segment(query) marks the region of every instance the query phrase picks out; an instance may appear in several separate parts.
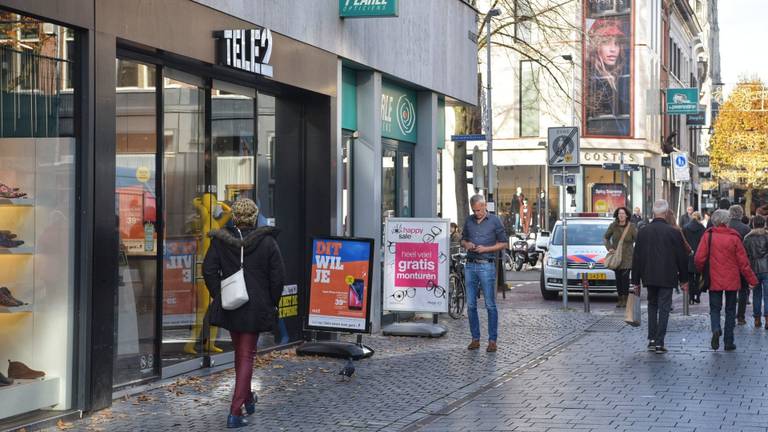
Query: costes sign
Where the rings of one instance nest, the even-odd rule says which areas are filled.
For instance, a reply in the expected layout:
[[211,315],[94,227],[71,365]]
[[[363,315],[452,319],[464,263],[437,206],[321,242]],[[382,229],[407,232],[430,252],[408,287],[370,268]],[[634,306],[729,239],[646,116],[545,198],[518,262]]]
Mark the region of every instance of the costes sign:
[[217,38],[216,49],[216,56],[218,64],[258,74],[273,77],[273,66],[269,65],[272,53],[272,32],[268,29],[241,29],[239,30],[227,30],[215,32],[213,37]]
[[[601,165],[604,163],[621,163],[622,152],[610,151],[594,151],[582,149],[581,156],[583,165]],[[643,156],[639,153],[623,152],[623,163],[628,164],[643,164],[644,160]]]

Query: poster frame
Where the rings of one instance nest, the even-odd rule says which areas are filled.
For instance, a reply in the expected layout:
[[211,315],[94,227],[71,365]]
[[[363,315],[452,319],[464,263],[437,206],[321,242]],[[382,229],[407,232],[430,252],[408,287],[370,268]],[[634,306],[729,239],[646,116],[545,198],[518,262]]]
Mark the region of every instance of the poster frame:
[[[303,302],[304,308],[303,326],[304,330],[356,334],[370,334],[372,330],[371,311],[373,261],[375,244],[374,239],[361,237],[327,236],[311,236],[309,239],[309,253],[307,265],[307,299]],[[347,328],[310,325],[310,308],[312,292],[312,259],[314,252],[314,244],[316,240],[343,241],[367,243],[369,247],[367,279],[367,287],[365,303],[365,328],[360,330]]]

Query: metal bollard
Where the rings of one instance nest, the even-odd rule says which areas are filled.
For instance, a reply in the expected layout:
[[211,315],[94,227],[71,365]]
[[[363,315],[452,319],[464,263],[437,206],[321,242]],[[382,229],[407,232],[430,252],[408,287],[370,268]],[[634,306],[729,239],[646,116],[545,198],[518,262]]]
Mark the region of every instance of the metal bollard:
[[683,314],[684,316],[688,316],[690,315],[689,310],[689,294],[688,290],[684,290],[683,293]]
[[584,305],[584,313],[590,313],[589,287],[588,275],[586,272],[582,274],[583,299]]

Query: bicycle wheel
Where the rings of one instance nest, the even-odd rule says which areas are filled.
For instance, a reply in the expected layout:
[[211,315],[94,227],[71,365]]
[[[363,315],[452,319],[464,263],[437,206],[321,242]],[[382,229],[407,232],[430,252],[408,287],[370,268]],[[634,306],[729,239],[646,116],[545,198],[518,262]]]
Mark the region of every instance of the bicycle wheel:
[[454,319],[459,319],[462,317],[466,299],[466,295],[464,285],[460,277],[455,274],[451,274],[449,281],[449,315]]
[[505,271],[512,271],[514,268],[514,262],[510,254],[505,251],[503,252],[502,253],[502,258],[503,266]]

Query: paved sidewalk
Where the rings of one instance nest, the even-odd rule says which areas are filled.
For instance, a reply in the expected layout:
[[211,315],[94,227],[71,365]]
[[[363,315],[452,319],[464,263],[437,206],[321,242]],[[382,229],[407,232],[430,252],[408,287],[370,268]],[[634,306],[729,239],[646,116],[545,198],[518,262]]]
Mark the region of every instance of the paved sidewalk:
[[[255,416],[251,416],[252,430],[283,431],[323,431],[400,430],[432,413],[440,412],[454,402],[474,393],[545,351],[574,338],[601,317],[596,315],[540,309],[511,310],[512,299],[500,300],[499,353],[486,354],[484,342],[480,351],[468,352],[465,347],[469,340],[466,319],[441,321],[449,326],[449,335],[439,339],[389,337],[379,336],[365,337],[364,342],[377,351],[372,358],[356,362],[357,371],[350,382],[342,382],[337,374],[344,362],[334,359],[298,357],[289,352],[271,354],[257,359],[253,384],[260,398]],[[225,422],[234,380],[233,370],[199,378],[180,378],[173,384],[116,402],[111,409],[102,411],[72,424],[63,424],[66,429],[93,431],[152,431],[182,429],[189,431],[222,430]]]
[[437,431],[544,431],[577,430],[612,431],[768,431],[768,375],[765,368],[767,363],[768,331],[748,326],[736,327],[736,352],[712,351],[709,347],[710,339],[708,314],[689,316],[673,315],[670,323],[667,344],[670,352],[662,356],[645,350],[647,328],[616,327],[620,331],[610,330],[610,325],[601,326],[604,331],[587,332],[557,354],[535,367],[501,379],[496,385],[470,400],[455,404],[447,415],[427,417],[410,430]]

